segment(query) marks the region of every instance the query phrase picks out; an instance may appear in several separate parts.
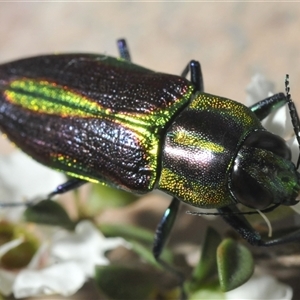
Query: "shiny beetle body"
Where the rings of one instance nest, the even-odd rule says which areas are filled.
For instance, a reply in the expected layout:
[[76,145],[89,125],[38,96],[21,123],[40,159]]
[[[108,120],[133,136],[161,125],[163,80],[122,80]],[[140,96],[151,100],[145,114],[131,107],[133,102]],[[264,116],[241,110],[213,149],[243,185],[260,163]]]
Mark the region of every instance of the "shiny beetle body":
[[[57,189],[52,195],[71,189],[87,181],[100,182],[135,193],[145,193],[158,188],[174,197],[157,230],[153,252],[157,260],[177,214],[179,200],[197,207],[218,209],[220,215],[252,244],[266,246],[299,240],[299,232],[275,240],[263,241],[235,206],[238,202],[252,208],[266,209],[272,205],[295,205],[300,188],[299,174],[291,160],[291,154],[283,139],[266,131],[261,124],[261,120],[274,110],[288,102],[296,135],[299,136],[299,120],[294,105],[288,96],[281,93],[263,100],[249,108],[237,102],[203,92],[202,74],[199,63],[191,61],[181,76],[177,76],[154,72],[131,63],[125,42],[121,40],[118,44],[122,59],[117,59],[102,55],[76,54],[39,56],[0,65],[0,129],[17,146],[36,160],[52,168],[60,170],[78,179]],[[190,70],[191,82],[185,78]]]

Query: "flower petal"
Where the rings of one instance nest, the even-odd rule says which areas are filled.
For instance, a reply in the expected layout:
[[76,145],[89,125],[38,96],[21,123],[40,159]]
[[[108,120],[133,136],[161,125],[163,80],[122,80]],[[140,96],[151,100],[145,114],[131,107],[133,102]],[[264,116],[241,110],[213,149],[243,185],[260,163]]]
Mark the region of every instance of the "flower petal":
[[60,261],[65,261],[69,260],[76,261],[81,267],[84,273],[88,276],[93,276],[95,265],[107,265],[109,262],[105,256],[105,252],[110,249],[113,249],[119,246],[129,247],[128,243],[123,238],[105,238],[97,228],[89,221],[81,221],[76,227],[74,233],[67,233],[63,234],[59,233],[53,240],[53,244],[51,250],[51,255]]
[[250,299],[252,300],[259,299],[257,300],[265,299],[263,300],[272,299],[292,300],[293,292],[291,287],[285,284],[279,282],[274,278],[269,275],[260,275],[255,273],[251,279],[247,282],[241,286],[229,292],[225,293],[226,299],[233,299],[246,300]]
[[275,93],[274,92],[274,84],[270,81],[266,80],[266,79],[263,75],[259,74],[255,74],[251,79],[251,81],[248,85],[246,89],[247,94],[246,103],[249,107],[250,106],[261,100],[270,96]]
[[293,133],[294,132],[288,107],[287,105],[284,106],[272,112],[268,117],[264,119],[262,123],[265,128],[269,131],[277,135],[287,139],[291,137]]
[[5,269],[0,269],[0,293],[5,296],[9,296],[12,292],[14,282],[17,275],[16,273],[9,271],[3,270]]
[[[13,203],[11,202],[20,203],[25,199],[30,200],[36,196],[51,192],[57,186],[66,180],[63,174],[48,168],[38,163],[21,151],[15,151],[8,155],[0,155],[0,196],[1,194],[0,202]],[[7,219],[14,221],[19,220],[20,214],[24,211],[24,207],[19,207],[13,209],[1,210],[2,213],[7,221]]]
[[287,144],[291,151],[292,155],[292,162],[296,165],[298,160],[299,154],[299,146],[296,136],[293,136],[291,139],[287,140]]
[[[262,122],[264,127],[269,131],[278,135],[285,138],[289,138],[293,133],[293,129],[292,125],[289,111],[287,105],[286,105],[271,113],[266,119]],[[262,74],[257,74],[252,77],[251,81],[246,90],[248,94],[246,100],[247,105],[252,105],[274,94],[274,84],[270,81],[267,80]]]
[[85,276],[78,265],[73,262],[61,262],[63,263],[56,264],[40,270],[30,270],[26,269],[21,271],[18,275],[14,283],[13,288],[14,297],[18,298],[41,295],[60,294],[66,296],[72,295],[80,288],[81,288],[85,281]]

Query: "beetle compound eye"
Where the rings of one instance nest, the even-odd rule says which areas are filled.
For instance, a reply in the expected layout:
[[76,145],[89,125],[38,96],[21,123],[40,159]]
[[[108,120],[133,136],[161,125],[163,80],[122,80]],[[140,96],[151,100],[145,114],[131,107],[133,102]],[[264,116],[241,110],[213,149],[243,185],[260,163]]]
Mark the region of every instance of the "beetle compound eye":
[[256,148],[267,150],[285,159],[290,160],[291,160],[291,152],[290,150],[286,144],[284,139],[267,131],[255,131],[250,134],[245,141],[244,145]]
[[234,169],[232,176],[232,180],[231,184],[232,188],[232,192],[238,202],[248,207],[259,209],[264,209],[272,203],[273,198],[270,192],[261,185],[259,181],[255,178],[250,175],[237,164]]
[[279,203],[285,205],[294,205],[300,187],[297,173],[294,164],[290,161],[283,158],[271,151],[259,148],[251,147],[247,146],[241,147],[234,161],[229,188],[236,201],[250,207],[258,209],[263,209],[272,204]]

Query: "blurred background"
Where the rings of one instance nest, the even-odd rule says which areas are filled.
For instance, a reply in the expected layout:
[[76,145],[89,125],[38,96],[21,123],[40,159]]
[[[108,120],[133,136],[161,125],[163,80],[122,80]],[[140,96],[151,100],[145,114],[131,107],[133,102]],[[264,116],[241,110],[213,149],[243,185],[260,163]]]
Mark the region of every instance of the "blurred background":
[[277,91],[283,91],[285,74],[290,74],[292,96],[297,103],[300,87],[297,83],[300,77],[300,45],[299,41],[300,19],[300,5],[296,3],[286,3],[282,2],[266,3],[237,2],[231,3],[190,3],[186,2],[176,3],[167,2],[159,3],[155,2],[151,3],[123,2],[116,3],[54,2],[0,3],[0,63],[24,57],[49,53],[72,52],[82,52],[103,53],[117,57],[116,39],[124,37],[128,40],[133,62],[154,70],[179,75],[190,59],[195,59],[201,61],[206,92],[227,97],[242,102],[245,98],[245,88],[254,74],[260,72],[275,83]]
[[[264,3],[239,2],[229,3],[194,3],[182,2],[178,3],[164,2],[143,3],[131,2],[105,3],[71,2],[51,2],[29,3],[0,3],[0,63],[25,57],[49,53],[76,52],[100,53],[114,56],[118,55],[116,41],[119,37],[127,39],[133,62],[153,70],[179,75],[191,59],[199,60],[202,67],[206,92],[244,102],[246,97],[245,89],[254,74],[261,73],[276,84],[276,91],[284,91],[284,81],[286,72],[290,75],[292,99],[300,106],[300,44],[299,38],[300,26],[300,3],[286,3],[282,2]],[[158,209],[159,211],[151,221],[149,227],[154,228],[158,221],[162,212],[168,204],[159,200],[145,201],[141,204],[148,206],[149,210]],[[127,211],[114,212],[114,220],[121,222],[134,214],[134,208]],[[0,142],[0,152],[8,152],[13,150],[3,138]],[[188,216],[184,216],[181,225],[177,225],[179,232]],[[201,231],[201,222],[196,227],[197,236]]]
[[254,73],[261,72],[279,85],[277,90],[283,90],[284,75],[289,72],[291,79],[291,87],[295,100],[300,93],[300,87],[297,83],[300,77],[300,50],[299,36],[300,24],[300,6],[296,3],[246,3],[242,1],[233,3],[169,3],[137,3],[125,2],[115,3],[53,2],[44,3],[0,3],[0,62],[46,53],[63,52],[83,52],[104,53],[113,56],[117,56],[116,39],[123,37],[127,39],[134,63],[159,71],[175,74],[179,74],[190,59],[195,59],[201,62],[205,81],[206,91],[241,101],[245,98],[245,87]]

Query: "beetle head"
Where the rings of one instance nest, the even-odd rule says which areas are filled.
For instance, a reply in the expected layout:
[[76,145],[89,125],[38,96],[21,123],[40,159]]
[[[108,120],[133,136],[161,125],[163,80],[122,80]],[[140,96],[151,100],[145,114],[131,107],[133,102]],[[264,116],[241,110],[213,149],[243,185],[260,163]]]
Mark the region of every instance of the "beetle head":
[[266,131],[254,131],[246,138],[235,159],[230,184],[230,189],[232,194],[237,201],[249,207],[259,209],[263,209],[272,204],[293,205],[297,203],[296,197],[298,196],[300,189],[300,174],[296,171],[296,167],[291,161],[291,152],[282,138]]

